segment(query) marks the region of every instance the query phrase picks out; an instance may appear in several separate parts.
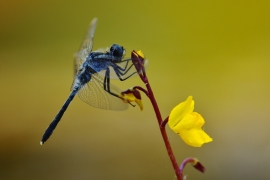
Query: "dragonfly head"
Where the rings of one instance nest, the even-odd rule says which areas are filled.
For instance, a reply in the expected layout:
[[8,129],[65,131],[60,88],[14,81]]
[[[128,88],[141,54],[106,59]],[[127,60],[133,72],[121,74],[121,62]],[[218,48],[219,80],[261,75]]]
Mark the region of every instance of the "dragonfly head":
[[125,49],[121,46],[117,44],[113,44],[110,49],[110,53],[113,57],[114,55],[113,61],[116,62],[120,62],[125,54]]

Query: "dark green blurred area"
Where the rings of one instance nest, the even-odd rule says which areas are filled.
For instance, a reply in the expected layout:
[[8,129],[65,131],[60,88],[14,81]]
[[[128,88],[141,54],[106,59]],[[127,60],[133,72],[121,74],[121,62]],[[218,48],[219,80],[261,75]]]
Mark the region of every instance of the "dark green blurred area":
[[[195,99],[195,111],[201,113],[207,123],[204,125],[205,131],[215,140],[199,149],[186,146],[181,139],[168,128],[168,132],[173,149],[179,164],[185,157],[197,157],[207,169],[203,175],[188,165],[184,172],[188,179],[247,179],[269,179],[270,153],[270,104],[270,60],[270,1],[173,1],[79,1],[73,2],[56,0],[44,1],[12,1],[0,2],[0,48],[1,72],[0,81],[1,85],[0,156],[0,179],[140,179],[174,179],[174,172],[166,152],[151,105],[147,98],[143,95],[144,111],[140,112],[138,107],[122,112],[105,111],[93,108],[76,98],[71,104],[53,135],[43,146],[39,146],[41,136],[68,96],[73,74],[73,55],[78,49],[90,21],[95,17],[99,19],[96,31],[94,49],[109,46],[114,43],[118,43],[126,48],[128,57],[132,49],[143,51],[150,63],[147,73],[164,118],[168,116],[172,108],[190,95]],[[122,82],[113,83],[124,89],[137,85],[143,86],[138,77]]]

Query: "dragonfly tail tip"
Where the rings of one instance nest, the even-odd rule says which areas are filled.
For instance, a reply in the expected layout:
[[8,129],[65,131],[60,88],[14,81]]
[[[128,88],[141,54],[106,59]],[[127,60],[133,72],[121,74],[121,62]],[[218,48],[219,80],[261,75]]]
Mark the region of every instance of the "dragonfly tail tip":
[[43,141],[40,141],[40,145],[43,145],[44,144]]

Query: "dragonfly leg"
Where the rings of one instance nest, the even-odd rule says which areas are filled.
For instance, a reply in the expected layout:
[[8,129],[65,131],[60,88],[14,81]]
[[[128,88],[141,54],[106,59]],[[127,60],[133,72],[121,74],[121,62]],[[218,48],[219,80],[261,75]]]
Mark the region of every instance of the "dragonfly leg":
[[114,94],[116,93],[111,92],[110,87],[110,69],[108,68],[107,67],[104,79],[103,87],[104,85],[104,90],[110,94],[121,99],[119,96],[120,95]]
[[[112,92],[111,93],[110,86],[110,70],[111,69],[107,68],[104,79],[104,85],[103,83],[104,89],[105,91],[114,96],[123,100],[125,99],[123,99],[120,97],[119,96],[119,95]],[[134,105],[129,102],[128,102],[131,106],[135,107],[135,105]]]
[[[125,75],[132,67],[134,64],[132,63],[129,67],[128,66],[130,60],[133,60],[131,59],[125,59],[127,60],[123,60],[122,62],[126,61],[126,64],[124,68],[121,67],[117,65],[115,65],[116,67],[119,71],[120,73],[121,71],[121,75]],[[128,68],[127,70],[127,66]]]
[[[117,66],[116,66],[120,73],[121,72],[121,73],[121,75],[125,75],[128,71],[129,72],[130,69],[132,68],[133,64],[129,66],[128,69],[125,69],[124,72],[122,72],[121,71],[123,71],[121,67]],[[135,71],[135,73],[136,73],[136,72]]]
[[126,64],[124,68],[120,67],[118,68],[121,69],[123,71],[125,71],[130,61],[131,60],[133,59],[126,59],[121,61],[121,62],[125,62],[126,61]]
[[[133,75],[137,73],[138,72],[134,72],[128,76],[124,78],[121,77],[126,74],[130,69],[133,65],[133,63],[125,72],[121,72],[121,69],[119,68],[122,68],[114,64],[112,66],[116,74],[119,79],[119,80],[123,81],[129,78]],[[105,75],[107,76],[108,78],[110,74],[108,74],[108,76],[107,75],[107,74]]]

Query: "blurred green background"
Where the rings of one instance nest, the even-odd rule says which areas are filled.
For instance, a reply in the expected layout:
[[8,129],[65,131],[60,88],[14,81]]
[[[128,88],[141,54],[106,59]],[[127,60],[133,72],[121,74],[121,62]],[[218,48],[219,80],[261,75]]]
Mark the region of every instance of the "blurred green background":
[[[140,112],[139,108],[130,108],[124,112],[105,111],[89,106],[76,97],[71,104],[53,135],[46,144],[40,147],[39,142],[44,131],[56,114],[68,96],[73,76],[73,53],[77,51],[90,21],[95,17],[99,19],[96,31],[94,49],[109,46],[113,43],[118,43],[126,48],[128,57],[133,49],[142,50],[150,62],[147,73],[164,119],[173,107],[192,94],[195,101],[195,110],[203,116],[206,122],[204,129],[215,140],[201,148],[189,147],[175,134],[168,128],[168,133],[178,164],[186,157],[197,157],[206,166],[206,173],[202,174],[188,165],[183,173],[190,179],[247,179],[270,179],[270,104],[270,65],[270,1],[242,1],[238,0],[216,1],[144,1],[140,0],[132,1],[117,0],[113,1],[74,1],[52,0],[45,1],[23,0],[0,1],[0,3],[0,48],[1,72],[0,81],[1,85],[0,156],[0,179],[135,179],[174,179],[174,172],[166,152],[151,105],[147,98],[143,95],[144,111]],[[136,85],[144,86],[137,76],[125,82],[114,82],[123,89]]]

